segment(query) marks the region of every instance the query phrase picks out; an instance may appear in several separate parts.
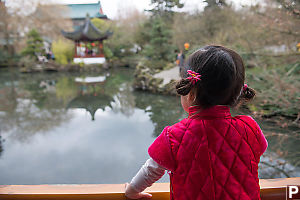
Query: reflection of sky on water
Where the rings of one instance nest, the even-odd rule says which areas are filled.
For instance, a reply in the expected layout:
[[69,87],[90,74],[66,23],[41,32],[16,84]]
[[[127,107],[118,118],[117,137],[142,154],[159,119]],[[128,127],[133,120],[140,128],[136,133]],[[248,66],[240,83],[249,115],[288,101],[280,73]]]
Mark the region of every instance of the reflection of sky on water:
[[[100,108],[96,113],[97,121],[91,121],[88,113],[82,109],[75,109],[70,111],[74,117],[66,124],[51,131],[46,134],[36,134],[27,142],[20,142],[11,138],[7,135],[4,145],[5,152],[0,159],[0,184],[32,184],[55,183],[122,183],[130,180],[147,158],[147,147],[151,144],[154,139],[152,135],[154,128],[148,116],[143,110],[135,109],[133,114],[129,118],[119,113],[114,113],[108,106],[103,112]],[[167,181],[167,176],[161,181]]]

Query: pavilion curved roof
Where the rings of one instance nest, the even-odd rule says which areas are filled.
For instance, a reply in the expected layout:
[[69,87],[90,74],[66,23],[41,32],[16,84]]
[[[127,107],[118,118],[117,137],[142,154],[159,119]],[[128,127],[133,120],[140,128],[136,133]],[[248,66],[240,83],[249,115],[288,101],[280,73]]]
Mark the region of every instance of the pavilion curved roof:
[[100,0],[96,3],[92,3],[86,4],[87,3],[81,4],[67,4],[67,5],[70,10],[71,11],[67,13],[69,18],[73,19],[74,20],[81,19],[85,20],[83,19],[85,18],[87,13],[89,14],[91,18],[96,18],[107,19],[107,15],[104,14],[102,10],[102,6]]
[[88,42],[97,41],[101,41],[106,39],[112,35],[113,33],[109,31],[103,32],[98,29],[94,26],[90,20],[89,16],[87,16],[85,21],[83,25],[79,26],[80,27],[76,30],[72,32],[69,32],[61,31],[64,36],[65,37],[71,40],[76,41],[84,41]]

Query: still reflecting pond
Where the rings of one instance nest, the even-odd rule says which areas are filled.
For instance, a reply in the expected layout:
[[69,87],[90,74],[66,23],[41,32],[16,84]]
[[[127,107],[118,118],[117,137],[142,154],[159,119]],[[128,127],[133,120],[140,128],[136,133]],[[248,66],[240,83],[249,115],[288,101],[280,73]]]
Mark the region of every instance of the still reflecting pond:
[[[123,69],[116,69],[97,74],[54,73],[21,74],[3,68],[0,73],[0,184],[45,184],[106,183],[123,183],[129,181],[148,157],[147,148],[153,141],[165,126],[175,123],[186,116],[181,107],[179,98],[133,91],[132,86],[133,70],[125,68]],[[263,158],[260,167],[260,178],[271,178],[293,176],[300,176],[299,161],[299,130],[279,129],[274,123],[264,121],[260,123],[265,133],[269,133],[268,139],[270,147]],[[165,176],[161,181],[166,182],[169,178]],[[242,111],[235,111],[236,115]]]

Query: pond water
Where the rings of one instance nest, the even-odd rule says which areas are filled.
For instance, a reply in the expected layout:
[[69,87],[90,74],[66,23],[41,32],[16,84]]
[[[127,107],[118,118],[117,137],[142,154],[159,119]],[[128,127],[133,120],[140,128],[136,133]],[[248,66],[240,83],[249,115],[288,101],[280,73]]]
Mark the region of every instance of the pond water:
[[[36,184],[121,183],[128,182],[135,174],[148,157],[147,152],[148,147],[166,125],[170,125],[187,116],[181,108],[179,97],[156,95],[145,92],[136,91],[132,90],[133,69],[121,68],[95,74],[61,73],[49,73],[21,74],[14,70],[0,69],[0,184]],[[295,128],[279,128],[273,121],[262,121],[258,120],[269,141],[269,147],[262,159],[259,173],[261,178],[272,178],[300,176],[299,161],[299,130]],[[168,178],[166,174],[160,181],[167,182]],[[234,111],[235,115],[246,111]]]

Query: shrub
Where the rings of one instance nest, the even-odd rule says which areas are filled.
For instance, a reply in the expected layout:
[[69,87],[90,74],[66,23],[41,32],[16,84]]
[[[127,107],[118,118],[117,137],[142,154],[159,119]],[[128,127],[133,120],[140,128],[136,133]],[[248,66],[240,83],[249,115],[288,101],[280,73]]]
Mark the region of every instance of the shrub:
[[45,53],[44,47],[43,40],[40,35],[38,31],[34,29],[32,29],[32,30],[28,32],[27,37],[26,46],[24,50],[23,48],[22,55],[26,56],[30,56],[36,58],[37,60],[37,56],[40,55],[44,55]]
[[55,57],[56,62],[64,65],[69,63],[73,61],[72,60],[74,55],[74,43],[70,41],[62,39],[58,39],[57,41],[53,41],[52,46],[52,51]]
[[8,53],[4,49],[0,48],[0,66],[4,66],[8,65],[8,62],[10,57]]

